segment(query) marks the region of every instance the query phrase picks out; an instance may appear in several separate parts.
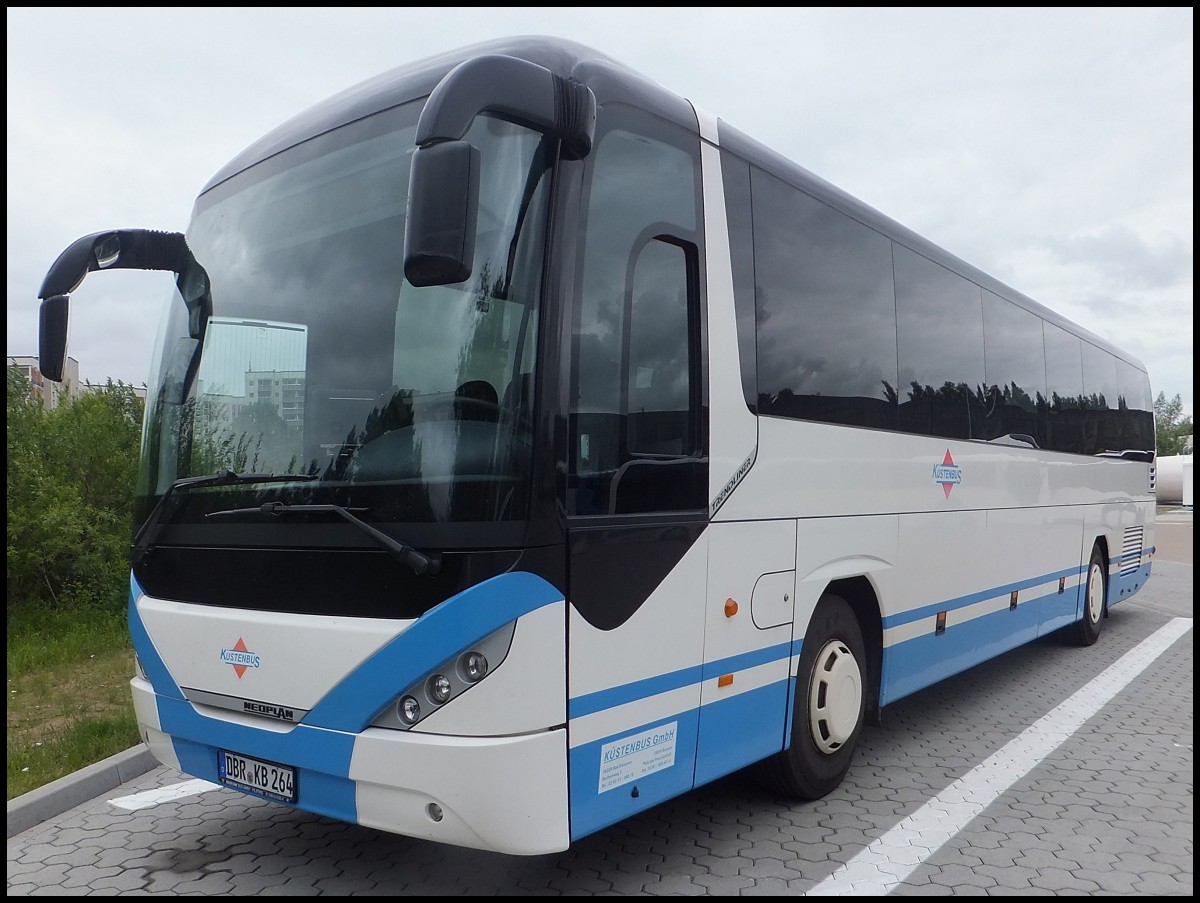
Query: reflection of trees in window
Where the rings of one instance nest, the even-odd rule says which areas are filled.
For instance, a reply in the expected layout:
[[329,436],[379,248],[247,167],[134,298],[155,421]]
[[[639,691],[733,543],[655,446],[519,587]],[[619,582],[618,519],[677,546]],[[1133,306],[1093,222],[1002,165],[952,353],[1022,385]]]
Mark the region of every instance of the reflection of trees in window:
[[253,447],[250,435],[237,436],[230,428],[229,404],[206,396],[186,400],[183,406],[181,441],[191,463],[185,472],[195,475],[208,474],[224,469],[240,472],[258,469],[259,458],[258,449]]
[[986,438],[984,425],[986,408],[978,394],[969,387],[984,383],[984,348],[982,288],[945,267],[901,245],[893,243],[897,321],[897,345],[900,382],[913,387],[907,402],[900,404],[900,428],[905,431],[959,439]]
[[988,393],[983,437],[990,440],[1011,436],[1029,437],[1040,447],[1047,447],[1048,441],[1046,430],[1046,362],[1042,319],[1036,314],[985,289],[983,293],[984,334],[984,375]]
[[207,474],[222,469],[244,472],[294,473],[300,462],[299,436],[282,418],[273,402],[267,399],[236,405],[206,395],[185,402],[182,437],[190,459],[189,474]]
[[[614,129],[599,138],[590,163],[586,225],[580,274],[571,401],[572,471],[571,510],[579,515],[696,509],[705,505],[707,486],[699,417],[698,293],[695,286],[697,201],[695,136],[649,121],[650,135]],[[662,130],[664,141],[652,136]]]
[[986,393],[981,385],[973,389],[966,383],[947,381],[938,387],[913,381],[907,393],[907,400],[900,405],[901,420],[907,431],[949,438],[964,438],[979,437],[986,414]]
[[[366,414],[362,429],[356,423],[349,430],[340,447],[327,461],[323,478],[332,481],[346,480],[361,475],[356,471],[364,469],[364,459],[355,455],[358,450],[385,436],[390,436],[385,467],[391,469],[361,474],[364,478],[407,477],[420,473],[421,450],[412,427],[414,422],[414,390],[393,388]],[[369,467],[375,468],[379,465],[371,460]],[[316,470],[318,463],[314,461],[311,466]]]

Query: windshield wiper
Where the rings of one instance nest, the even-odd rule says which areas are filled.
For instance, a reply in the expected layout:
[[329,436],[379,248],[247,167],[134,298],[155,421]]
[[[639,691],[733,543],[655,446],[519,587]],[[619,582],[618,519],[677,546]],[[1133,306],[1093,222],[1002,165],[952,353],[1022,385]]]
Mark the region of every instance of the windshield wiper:
[[427,555],[399,541],[362,520],[342,506],[331,504],[290,504],[279,502],[268,502],[259,506],[210,512],[207,517],[227,516],[253,513],[278,516],[291,513],[335,513],[360,529],[418,574],[436,575],[440,569],[440,560],[435,556]]
[[152,549],[163,522],[167,502],[181,490],[219,486],[308,481],[319,479],[317,474],[238,473],[228,470],[221,470],[212,474],[194,477],[179,478],[169,485],[133,540],[131,557],[134,565],[140,565]]

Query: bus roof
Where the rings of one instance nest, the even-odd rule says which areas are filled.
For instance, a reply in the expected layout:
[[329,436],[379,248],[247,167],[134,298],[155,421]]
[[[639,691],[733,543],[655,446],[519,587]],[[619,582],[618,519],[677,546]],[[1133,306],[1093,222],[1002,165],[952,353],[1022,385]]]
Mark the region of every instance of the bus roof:
[[[298,114],[259,139],[233,158],[204,186],[201,195],[240,172],[280,152],[340,126],[429,94],[447,72],[464,60],[484,54],[504,54],[534,62],[562,76],[574,78],[588,85],[596,95],[597,103],[627,102],[696,133],[698,126],[693,104],[628,66],[595,49],[569,39],[541,36],[512,36],[478,43],[397,67],[340,92]],[[1144,371],[1146,367],[1130,354],[1037,301],[975,267],[732,126],[720,119],[718,137],[722,147],[805,191],[907,247],[943,265],[984,288],[1023,307]]]
[[250,145],[223,167],[203,188],[202,194],[236,174],[280,152],[330,130],[416,98],[428,95],[446,73],[463,60],[486,54],[504,54],[537,63],[559,75],[576,79],[592,87],[599,104],[624,100],[696,132],[696,116],[689,102],[613,58],[579,43],[559,38],[535,36],[516,36],[479,43],[397,67],[340,92],[298,114]]

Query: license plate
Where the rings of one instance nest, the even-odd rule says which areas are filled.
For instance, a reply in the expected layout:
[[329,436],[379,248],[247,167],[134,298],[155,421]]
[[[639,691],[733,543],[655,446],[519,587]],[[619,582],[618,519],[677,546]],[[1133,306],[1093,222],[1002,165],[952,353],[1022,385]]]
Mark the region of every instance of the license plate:
[[296,772],[294,768],[219,749],[218,754],[218,775],[221,783],[257,794],[270,799],[291,803],[297,800],[297,787]]

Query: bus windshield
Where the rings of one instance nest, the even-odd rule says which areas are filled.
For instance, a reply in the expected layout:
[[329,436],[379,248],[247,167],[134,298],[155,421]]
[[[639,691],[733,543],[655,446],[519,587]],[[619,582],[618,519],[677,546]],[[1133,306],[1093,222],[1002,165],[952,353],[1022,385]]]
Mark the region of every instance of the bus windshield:
[[[176,292],[167,301],[149,387],[138,504],[149,507],[177,479],[220,471],[315,475],[303,484],[304,500],[368,508],[371,521],[414,522],[521,520],[526,514],[530,484],[532,397],[549,174],[546,144],[539,134],[501,120],[479,117],[465,138],[481,150],[480,205],[473,271],[468,280],[451,286],[413,287],[402,271],[407,187],[420,102],[412,102],[347,125],[279,153],[214,187],[199,198],[186,239],[211,286],[211,313],[199,343],[189,331],[188,309]],[[192,503],[179,514],[182,520],[202,518],[206,506]],[[239,487],[248,493],[279,487]]]

